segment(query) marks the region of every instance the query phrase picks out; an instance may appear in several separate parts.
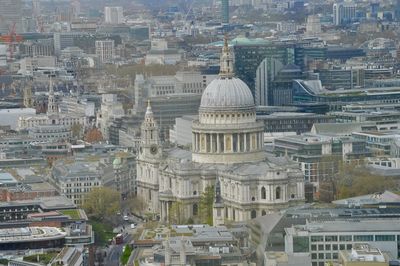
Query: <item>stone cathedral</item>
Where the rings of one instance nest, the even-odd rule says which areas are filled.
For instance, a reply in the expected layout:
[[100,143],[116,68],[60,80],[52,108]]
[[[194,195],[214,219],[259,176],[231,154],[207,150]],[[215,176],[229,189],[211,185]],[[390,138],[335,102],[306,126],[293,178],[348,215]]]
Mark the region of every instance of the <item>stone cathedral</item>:
[[137,163],[137,187],[138,195],[148,203],[148,211],[160,214],[161,221],[168,221],[170,208],[173,202],[180,202],[183,207],[184,217],[196,217],[198,212],[200,196],[207,186],[214,186],[216,191],[213,216],[214,225],[223,224],[225,220],[236,221],[244,221],[304,202],[304,184],[303,175],[297,163],[286,157],[275,157],[266,154],[263,148],[263,124],[256,120],[256,116],[254,100],[249,87],[241,80],[233,76],[233,59],[226,39],[222,52],[219,78],[211,82],[203,92],[199,112],[199,119],[193,122],[192,129],[192,151],[179,148],[173,148],[163,149],[159,137],[159,129],[149,102],[141,130],[141,143],[138,154]]

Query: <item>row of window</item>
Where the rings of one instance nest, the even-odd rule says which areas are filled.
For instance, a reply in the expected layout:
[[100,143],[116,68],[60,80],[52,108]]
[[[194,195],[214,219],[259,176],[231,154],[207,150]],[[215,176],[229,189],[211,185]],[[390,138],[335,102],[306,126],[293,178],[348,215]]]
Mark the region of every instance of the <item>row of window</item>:
[[[374,241],[374,235],[353,235],[355,236],[349,235],[342,235],[338,236],[332,235],[328,235],[326,236],[311,236],[311,242],[335,242],[339,240],[341,242],[363,241]],[[395,235],[375,235],[375,241],[395,241]]]

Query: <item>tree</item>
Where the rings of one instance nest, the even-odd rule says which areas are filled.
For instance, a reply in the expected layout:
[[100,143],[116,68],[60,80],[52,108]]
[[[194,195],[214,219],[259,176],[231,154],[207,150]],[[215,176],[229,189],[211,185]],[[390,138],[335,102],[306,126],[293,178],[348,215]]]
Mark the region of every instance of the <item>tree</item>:
[[169,218],[169,223],[174,224],[182,224],[184,221],[184,212],[183,208],[184,208],[183,204],[181,202],[175,201],[176,202],[172,202],[172,203],[169,210],[169,215],[168,220]]
[[78,138],[81,136],[82,130],[82,125],[78,123],[74,123],[71,127],[72,135],[73,137]]
[[110,188],[104,187],[97,187],[99,188],[94,188],[86,195],[85,200],[83,206],[84,209],[88,215],[99,220],[103,220],[105,217],[110,216],[116,213],[120,210],[120,193],[117,191]]
[[85,137],[85,141],[89,142],[90,143],[94,143],[99,142],[103,140],[103,137],[101,131],[97,128],[92,128],[87,131]]
[[381,176],[374,174],[369,171],[365,165],[361,165],[357,167],[353,165],[344,165],[341,169],[339,173],[339,178],[337,179],[338,197],[340,199],[357,196],[369,194],[377,192],[382,192],[388,189],[392,189],[397,186],[393,179],[389,177]]
[[214,192],[214,186],[207,186],[200,196],[199,213],[202,224],[203,223],[211,225],[213,224],[213,206],[215,193]]
[[145,210],[147,206],[146,202],[142,197],[138,196],[127,199],[129,200],[128,201],[128,206],[131,212],[138,214],[139,214]]

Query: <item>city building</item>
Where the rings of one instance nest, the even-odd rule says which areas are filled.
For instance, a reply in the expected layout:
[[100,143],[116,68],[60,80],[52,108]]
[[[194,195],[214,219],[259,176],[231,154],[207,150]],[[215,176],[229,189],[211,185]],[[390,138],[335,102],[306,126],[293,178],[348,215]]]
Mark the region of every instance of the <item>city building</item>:
[[389,265],[389,256],[380,250],[381,249],[371,247],[369,244],[355,244],[351,250],[341,250],[339,253],[339,261],[340,265],[345,266],[350,266],[354,265],[354,266],[362,264],[374,266],[380,266]]
[[124,17],[123,16],[123,8],[119,6],[113,7],[108,6],[104,7],[104,13],[105,23],[108,24],[122,24],[123,22]]
[[288,136],[281,138],[276,138],[273,143],[273,150],[276,155],[281,156],[288,156],[299,163],[304,174],[305,182],[313,184],[313,192],[315,194],[319,191],[320,182],[331,180],[335,176],[339,169],[339,162],[341,161],[356,160],[366,156],[369,154],[366,148],[366,142],[352,137],[325,136],[306,133],[299,136]]
[[78,161],[68,164],[64,161],[60,160],[54,163],[52,170],[51,177],[58,186],[63,194],[75,204],[81,206],[84,202],[86,194],[90,192],[93,188],[102,186],[103,174],[103,170],[98,162],[84,162]]
[[348,2],[341,2],[339,3],[334,3],[333,6],[333,19],[334,25],[339,26],[347,24],[351,22],[355,18],[356,10],[356,6],[354,3]]
[[182,60],[182,56],[181,52],[176,49],[170,48],[168,48],[168,43],[166,40],[162,39],[153,39],[151,42],[151,47],[150,51],[147,52],[145,58],[145,64],[148,65],[154,64],[167,65],[174,65],[181,61]]
[[64,241],[66,234],[60,228],[52,227],[25,227],[21,228],[16,228],[0,229],[0,250],[15,250],[26,249],[51,248],[58,248],[63,247]]
[[114,40],[98,40],[95,42],[95,46],[96,54],[99,59],[101,63],[112,63],[115,57],[115,47]]
[[263,125],[261,121],[256,120],[254,100],[250,90],[244,82],[233,76],[233,59],[226,39],[221,59],[220,76],[209,84],[203,93],[199,110],[199,120],[193,121],[192,134],[192,151],[177,148],[165,149],[161,146],[159,135],[159,128],[149,103],[141,129],[141,141],[137,163],[137,187],[138,195],[148,203],[147,208],[151,212],[160,214],[162,221],[168,221],[170,217],[168,213],[173,203],[178,201],[182,206],[182,217],[194,217],[198,215],[199,199],[202,192],[208,187],[215,186],[217,202],[215,206],[214,225],[218,225],[225,220],[245,221],[278,209],[297,204],[304,200],[304,180],[297,164],[285,158],[267,157],[263,149]]
[[322,31],[321,28],[321,24],[320,17],[317,15],[310,15],[307,17],[306,28],[306,35],[309,36],[316,36],[320,35]]
[[229,24],[230,15],[229,8],[229,0],[221,0],[221,19],[222,23]]
[[22,29],[22,1],[20,0],[1,0],[0,2],[0,6],[2,7],[0,11],[0,33],[3,34],[7,34],[13,27],[15,23],[15,30],[17,33],[21,33]]

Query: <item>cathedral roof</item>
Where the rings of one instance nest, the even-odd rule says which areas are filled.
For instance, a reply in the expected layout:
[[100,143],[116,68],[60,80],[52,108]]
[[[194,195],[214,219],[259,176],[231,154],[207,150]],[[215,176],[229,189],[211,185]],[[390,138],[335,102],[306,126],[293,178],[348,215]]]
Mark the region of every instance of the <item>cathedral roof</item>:
[[254,100],[251,92],[248,86],[241,80],[237,78],[221,78],[221,77],[212,81],[207,87],[203,93],[201,100],[200,109],[204,109],[208,110],[213,109],[220,109],[225,110],[233,108],[237,109],[238,108],[254,108]]
[[230,111],[233,109],[253,109],[255,108],[253,96],[248,86],[241,80],[234,77],[233,68],[233,58],[229,49],[227,40],[225,37],[225,43],[223,48],[221,57],[219,78],[215,79],[207,86],[202,95],[200,107],[200,111]]

